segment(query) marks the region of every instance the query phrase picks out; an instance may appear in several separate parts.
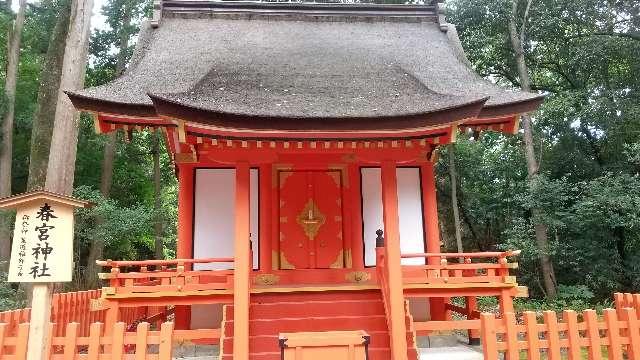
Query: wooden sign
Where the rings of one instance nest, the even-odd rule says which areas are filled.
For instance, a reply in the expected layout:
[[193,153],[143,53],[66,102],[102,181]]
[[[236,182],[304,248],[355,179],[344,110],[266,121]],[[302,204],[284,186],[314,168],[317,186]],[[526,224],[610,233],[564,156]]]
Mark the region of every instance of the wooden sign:
[[0,208],[13,208],[17,210],[8,278],[8,282],[26,282],[35,283],[68,282],[72,280],[73,264],[73,212],[75,207],[86,207],[88,203],[60,195],[42,191],[33,193],[20,195],[0,200]]
[[281,350],[281,359],[286,360],[323,360],[327,359],[338,360],[364,360],[369,359],[368,350],[368,346],[370,342],[370,336],[362,330],[356,331],[339,331],[284,333],[279,334],[279,343]]

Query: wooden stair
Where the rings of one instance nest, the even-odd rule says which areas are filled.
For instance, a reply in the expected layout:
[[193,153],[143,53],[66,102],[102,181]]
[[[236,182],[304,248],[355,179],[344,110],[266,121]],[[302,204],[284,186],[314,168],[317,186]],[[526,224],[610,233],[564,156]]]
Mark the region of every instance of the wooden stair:
[[[380,290],[369,291],[350,291],[311,293],[304,292],[252,294],[249,315],[249,348],[251,360],[280,360],[280,349],[278,343],[278,334],[284,332],[362,330],[370,334],[369,360],[390,360],[389,334]],[[225,305],[220,346],[221,360],[233,360],[233,305]],[[417,360],[417,353],[412,317],[408,314],[405,319],[407,326],[408,360]]]

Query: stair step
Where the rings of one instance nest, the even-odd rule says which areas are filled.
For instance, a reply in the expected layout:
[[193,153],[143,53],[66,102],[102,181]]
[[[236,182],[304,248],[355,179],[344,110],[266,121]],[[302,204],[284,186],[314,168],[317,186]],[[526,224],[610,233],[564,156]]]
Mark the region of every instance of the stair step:
[[[278,352],[256,353],[250,353],[249,355],[249,359],[252,360],[281,360],[281,354],[279,350]],[[221,358],[221,360],[233,360],[233,355],[229,354],[224,354]]]
[[[364,317],[360,316],[353,317],[347,316],[332,317],[296,318],[264,319],[249,320],[249,333],[255,335],[269,335],[278,334],[282,332],[326,331],[341,331],[356,330],[379,331],[387,331],[386,319],[384,316],[377,315]],[[228,325],[225,330],[225,336],[231,335],[227,330],[233,327],[233,321],[226,321]]]
[[[274,351],[279,348],[278,335],[261,335],[259,336],[250,336],[249,343],[250,352],[265,352]],[[380,348],[389,348],[389,337],[387,332],[381,332],[374,332],[370,333],[370,346]],[[233,336],[226,337],[223,341],[223,349],[233,349]]]
[[[368,300],[315,301],[299,301],[293,302],[271,303],[251,304],[250,309],[250,319],[279,319],[284,317],[291,318],[321,317],[342,316],[371,316],[384,314],[384,303],[380,300],[372,299]],[[226,307],[226,320],[233,320],[234,316],[233,305]]]
[[352,300],[381,299],[380,292],[376,290],[374,291],[338,291],[316,292],[311,293],[307,292],[275,293],[255,294],[251,295],[251,303],[270,303],[298,301],[321,300],[335,301],[346,300]]
[[[368,360],[389,360],[391,355],[390,349],[386,348],[376,348],[370,347],[368,350],[369,356]],[[281,360],[281,355],[280,351],[276,352],[249,353],[249,360]],[[233,356],[230,354],[223,354],[221,358],[223,360],[233,360]]]
[[[383,301],[379,291],[355,291],[268,293],[252,295],[249,312],[249,360],[280,360],[280,353],[278,335],[285,332],[331,331],[365,330],[371,337],[369,348],[369,360],[387,360],[391,357],[388,331]],[[225,320],[223,324],[223,336],[221,346],[222,355],[220,360],[232,360],[233,346],[233,305],[226,305],[225,310]],[[413,322],[409,315],[404,319],[407,327],[406,337],[408,348],[407,355],[409,360],[418,360],[418,355],[414,342],[415,338],[412,330]]]

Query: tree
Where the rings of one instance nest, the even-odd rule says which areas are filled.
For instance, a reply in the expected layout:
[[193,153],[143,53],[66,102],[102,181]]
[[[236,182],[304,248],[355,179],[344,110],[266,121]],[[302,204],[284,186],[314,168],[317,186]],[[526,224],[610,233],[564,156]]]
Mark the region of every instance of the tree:
[[[131,29],[131,24],[132,14],[135,9],[136,2],[129,0],[122,1],[118,0],[106,5],[103,10],[103,14],[108,17],[112,29],[111,34],[117,34],[117,44],[118,52],[115,67],[115,77],[121,76],[124,72],[129,56],[129,39],[139,29],[135,28]],[[100,189],[103,195],[108,198],[110,193],[113,176],[113,166],[115,155],[117,136],[117,132],[112,132],[107,135],[107,140],[105,144],[104,151]]]
[[[143,3],[132,0],[113,0],[103,7],[102,12],[107,18],[107,22],[110,26],[109,30],[98,31],[93,37],[91,44],[94,55],[100,57],[99,66],[106,75],[101,80],[108,80],[121,76],[125,71],[127,62],[131,55],[131,47],[129,43],[130,38],[139,31],[139,27],[132,24],[132,20],[137,20],[141,16]],[[117,132],[107,133],[102,158],[102,170],[100,180],[100,191],[104,198],[109,198],[111,194],[114,166],[117,144]],[[92,288],[96,282],[97,267],[94,262],[103,256],[104,246],[104,241],[97,237],[90,245],[89,256],[87,261],[86,288]],[[109,71],[112,67],[112,57],[109,53],[111,46],[115,46],[118,50],[113,71]],[[97,220],[100,224],[104,219]]]
[[60,80],[64,55],[66,38],[68,33],[71,1],[67,0],[61,0],[57,5],[57,19],[49,40],[43,68],[41,75],[41,80],[38,94],[36,111],[33,117],[29,162],[29,173],[27,183],[27,189],[32,190],[40,188],[44,188],[46,180],[50,148],[55,116],[57,100],[60,89]]
[[85,67],[87,56],[92,4],[93,0],[72,0],[68,34],[66,39],[64,56],[56,107],[54,126],[51,143],[45,188],[52,191],[64,194],[72,194],[74,178],[79,115],[64,92],[64,90],[75,90],[81,88],[84,83]]
[[153,148],[152,152],[153,156],[153,172],[154,194],[154,222],[155,254],[155,258],[159,260],[164,259],[163,222],[161,211],[162,211],[162,207],[161,190],[162,192],[160,155],[161,149],[160,144],[161,138],[159,130],[155,130],[153,136]]
[[[469,143],[462,138],[456,146],[461,192],[459,196],[461,220],[468,231],[463,233],[464,246],[518,248],[524,250],[520,258],[519,279],[530,287],[532,296],[539,297],[545,293],[540,263],[541,252],[536,241],[536,223],[546,226],[548,246],[560,291],[565,292],[572,286],[586,286],[601,299],[615,290],[637,291],[637,261],[640,249],[633,221],[634,213],[627,210],[609,211],[625,204],[632,204],[638,199],[635,191],[623,190],[623,183],[631,189],[630,176],[637,176],[639,165],[628,155],[640,140],[640,58],[640,42],[632,36],[617,36],[612,33],[638,34],[640,3],[627,1],[587,0],[578,2],[565,0],[537,0],[529,5],[523,0],[517,3],[516,12],[512,0],[452,0],[449,4],[451,22],[456,24],[467,55],[478,72],[494,81],[504,85],[523,88],[545,92],[547,97],[532,121],[523,118],[523,130],[531,129],[534,154],[536,177],[530,177],[526,163],[523,138],[503,139],[499,136],[487,134],[478,143]],[[521,53],[528,76],[521,76],[516,56],[517,51]],[[521,47],[521,52],[513,44],[512,33]],[[593,189],[607,192],[599,195]]]
[[448,152],[449,164],[449,171],[451,186],[451,205],[453,214],[455,234],[457,249],[459,253],[463,253],[462,233],[461,224],[460,220],[459,211],[457,191],[457,173],[455,161],[455,144],[450,144],[447,148]]
[[[20,0],[17,14],[8,37],[7,52],[7,66],[4,91],[4,109],[3,120],[0,135],[0,198],[10,196],[12,192],[11,187],[12,181],[12,154],[15,108],[15,100],[22,33],[25,16],[26,0]],[[3,268],[6,264],[10,256],[10,230],[11,216],[9,212],[2,211],[0,214],[0,228],[0,260]]]
[[[519,0],[512,0],[512,10],[509,19],[509,31],[511,43],[514,51],[514,55],[517,66],[521,89],[530,92],[531,86],[527,64],[525,59],[523,43],[525,41],[526,27],[532,0],[526,0],[526,4],[521,21],[519,32],[517,28],[518,19],[521,13],[518,9]],[[541,216],[539,209],[533,207],[532,214],[534,223],[536,243],[540,251],[540,264],[545,292],[549,298],[556,298],[556,283],[555,274],[551,257],[549,254],[549,242],[547,236],[547,226],[540,220]],[[527,162],[527,168],[530,180],[534,179],[538,174],[538,164],[535,153],[533,142],[533,133],[530,114],[523,114],[521,117],[524,133],[523,137],[524,141],[525,157]]]

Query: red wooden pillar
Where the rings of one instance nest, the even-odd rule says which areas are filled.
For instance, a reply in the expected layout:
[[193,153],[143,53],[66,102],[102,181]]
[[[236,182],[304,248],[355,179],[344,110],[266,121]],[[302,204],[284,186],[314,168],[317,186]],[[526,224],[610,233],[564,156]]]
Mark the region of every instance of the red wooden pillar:
[[270,220],[271,228],[270,227],[271,235],[271,253],[272,258],[271,262],[273,271],[280,269],[280,231],[279,226],[280,196],[279,189],[280,185],[279,170],[272,164],[270,167],[269,175],[271,176],[272,182],[270,191],[272,200],[270,204],[271,206]]
[[269,163],[268,165],[261,165],[259,169],[259,249],[259,268],[261,272],[270,272],[272,268],[271,223],[272,195],[272,167]]
[[383,217],[386,253],[386,266],[388,283],[389,299],[390,332],[392,360],[407,360],[407,348],[405,314],[401,260],[399,224],[396,168],[395,163],[388,161],[383,161],[381,168],[381,174],[383,209]]
[[250,250],[250,172],[248,163],[238,163],[236,167],[236,171],[235,218],[234,265],[234,325],[233,348],[233,360],[249,360],[249,320],[250,276],[251,267]]
[[[434,164],[430,161],[421,166],[421,178],[423,198],[423,214],[425,227],[424,227],[426,242],[426,253],[440,253],[440,237],[438,221],[437,198],[435,182]],[[444,299],[433,297],[429,299],[430,305],[430,314],[432,320],[446,320],[446,312]],[[428,258],[428,265],[438,265],[441,260],[437,258]]]
[[[177,242],[176,257],[180,259],[191,259],[193,256],[193,230],[194,208],[194,164],[178,164],[178,207]],[[176,329],[188,329],[190,326],[190,307],[185,305],[175,307]],[[192,265],[186,264],[184,270],[190,270]]]
[[357,270],[361,270],[364,269],[364,240],[362,228],[362,212],[360,172],[359,167],[354,164],[350,164],[347,170],[348,174],[349,188],[350,188],[349,195],[351,221],[350,224],[352,230],[351,239],[351,247],[352,267]]

